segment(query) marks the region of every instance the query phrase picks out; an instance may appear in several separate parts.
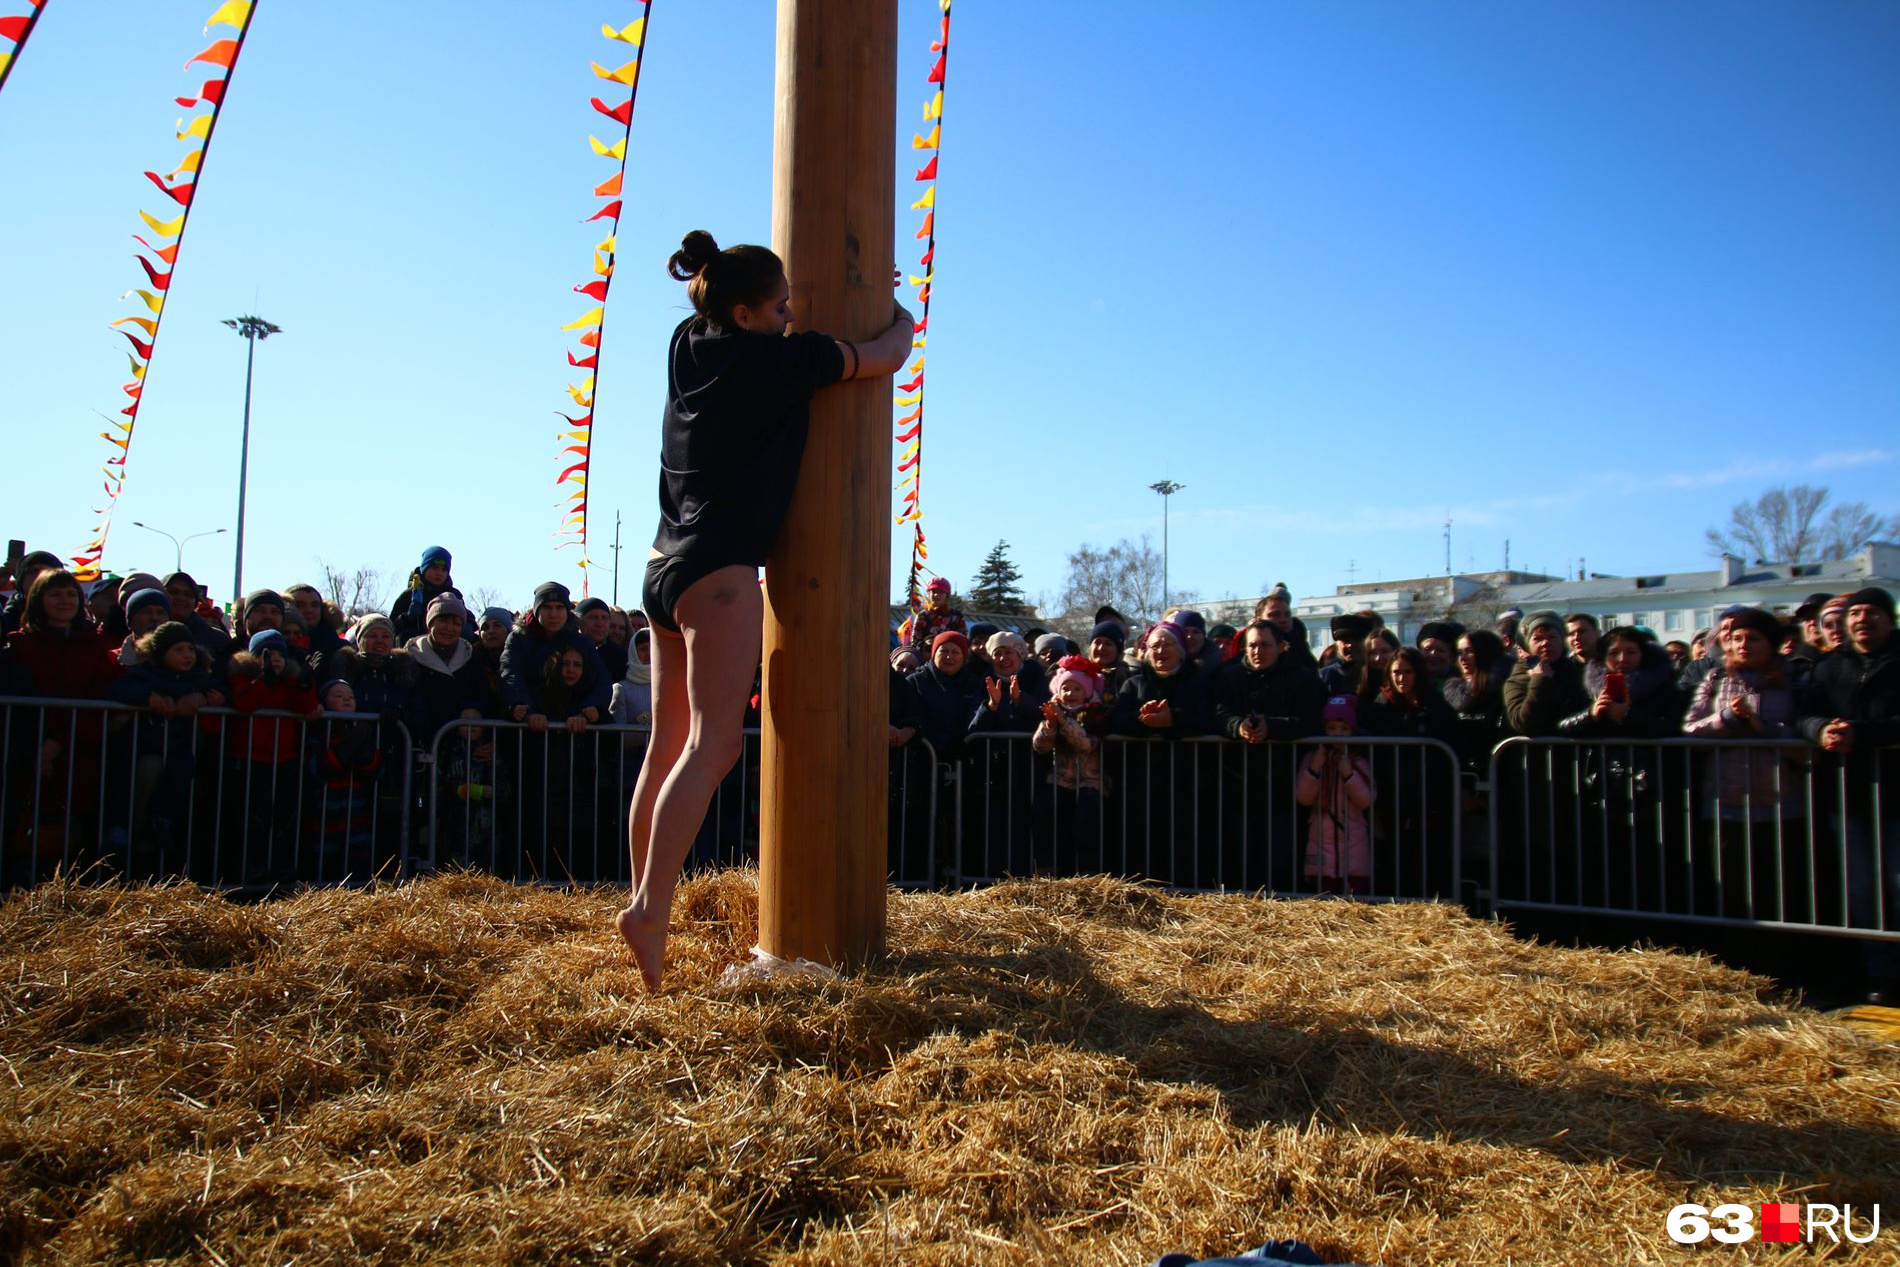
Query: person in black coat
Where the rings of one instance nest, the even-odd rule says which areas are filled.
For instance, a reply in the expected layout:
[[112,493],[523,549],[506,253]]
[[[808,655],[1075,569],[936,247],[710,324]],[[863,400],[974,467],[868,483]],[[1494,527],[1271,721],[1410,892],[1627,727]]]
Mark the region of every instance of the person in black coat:
[[1147,642],[1147,655],[1117,694],[1110,725],[1111,733],[1152,738],[1182,739],[1208,734],[1213,728],[1213,712],[1209,676],[1186,653],[1187,636],[1179,626],[1163,620],[1151,628]]
[[404,650],[417,671],[423,731],[417,738],[418,745],[426,750],[444,725],[463,717],[480,717],[493,712],[496,703],[489,696],[488,681],[474,646],[461,637],[469,616],[461,599],[445,592],[431,601],[426,613],[426,634],[409,640]]
[[581,602],[576,610],[582,634],[594,649],[610,682],[617,682],[625,677],[629,654],[626,647],[613,641],[610,635],[614,611],[605,601],[597,597],[589,597]]
[[983,691],[982,678],[969,668],[969,643],[965,634],[947,629],[931,640],[931,661],[906,679],[911,691],[921,734],[935,750],[940,762],[960,756],[968,726]]
[[[1895,600],[1886,590],[1870,586],[1850,595],[1847,605],[1844,642],[1824,656],[1814,672],[1799,724],[1804,735],[1823,750],[1814,777],[1832,799],[1845,787],[1845,802],[1827,807],[1834,828],[1829,841],[1843,840],[1848,864],[1847,916],[1854,927],[1874,927],[1882,910],[1889,930],[1900,925],[1900,797],[1891,792],[1900,782],[1900,659],[1894,636]],[[1870,999],[1891,1006],[1900,1001],[1900,950],[1893,943],[1868,941],[1862,947]],[[1817,889],[1823,892],[1822,920],[1838,920],[1842,898],[1822,888],[1831,868],[1817,863]]]
[[[435,598],[443,594],[462,598],[461,591],[455,587],[450,575],[452,556],[446,548],[438,545],[425,547],[417,568],[413,570],[403,591],[397,598],[391,612],[391,619],[399,641],[405,641],[426,633],[426,611]],[[470,622],[464,629],[464,636],[472,639],[475,631]]]
[[574,623],[567,586],[549,580],[534,590],[533,605],[527,618],[517,623],[506,639],[501,655],[502,704],[506,715],[514,721],[525,721],[534,714],[534,700],[545,679],[544,666],[548,658],[567,646],[579,647],[588,666],[587,685],[575,715],[585,718],[587,710],[594,712],[587,722],[596,723],[609,712],[611,686],[595,652]]
[[1219,733],[1251,743],[1294,740],[1318,734],[1325,698],[1316,675],[1293,658],[1284,631],[1267,620],[1257,620],[1248,626],[1242,638],[1240,657],[1217,670],[1214,689],[1215,720]]
[[1290,592],[1283,582],[1277,582],[1271,591],[1256,604],[1255,619],[1268,621],[1283,633],[1287,653],[1295,662],[1315,671],[1318,667],[1316,656],[1310,644],[1310,637],[1305,624],[1291,613],[1292,602]]
[[1217,670],[1214,680],[1214,716],[1218,732],[1243,744],[1222,746],[1221,826],[1224,837],[1237,843],[1223,854],[1218,880],[1228,888],[1255,889],[1267,884],[1282,892],[1293,887],[1297,866],[1298,819],[1287,790],[1295,786],[1300,752],[1291,742],[1320,733],[1325,697],[1315,673],[1295,656],[1282,628],[1262,618],[1249,625],[1240,637],[1237,657]]
[[1001,731],[1025,734],[1033,732],[1042,719],[1042,706],[1050,697],[1042,662],[1030,655],[1028,644],[1021,636],[1009,631],[999,631],[991,636],[987,648],[990,669],[982,680],[983,693],[970,720],[969,731]]
[[[1462,804],[1462,788],[1455,757],[1431,746],[1406,745],[1375,748],[1371,754],[1378,799],[1373,811],[1383,829],[1375,846],[1375,873],[1385,874],[1393,892],[1404,897],[1456,897],[1450,828]],[[1363,730],[1373,736],[1436,740],[1455,750],[1460,731],[1456,712],[1444,701],[1421,650],[1404,646],[1392,654],[1382,682],[1359,713]]]

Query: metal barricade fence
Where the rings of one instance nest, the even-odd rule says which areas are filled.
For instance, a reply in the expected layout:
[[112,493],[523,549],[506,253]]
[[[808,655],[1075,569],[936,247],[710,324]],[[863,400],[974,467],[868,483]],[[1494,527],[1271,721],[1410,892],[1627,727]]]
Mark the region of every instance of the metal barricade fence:
[[1880,767],[1900,750],[1864,754],[1858,767],[1801,741],[1682,738],[1595,740],[1510,738],[1491,754],[1491,897],[1497,908],[1622,916],[1646,920],[1813,931],[1864,939],[1900,940],[1900,899],[1896,895],[1900,827],[1891,798],[1882,799]]
[[[970,735],[956,769],[951,862],[956,883],[979,883],[1013,875],[1103,872],[1148,878],[1178,889],[1264,891],[1293,895],[1335,892],[1376,899],[1462,899],[1464,895],[1462,787],[1457,753],[1433,739],[1356,737],[1343,742],[1320,739],[1254,744],[1219,737],[1176,741],[1111,736],[1102,742],[1099,778],[1056,777],[1056,757],[1033,752],[1028,733],[977,732]],[[1301,770],[1310,762],[1317,771],[1303,790]]]
[[[466,866],[514,880],[556,884],[631,883],[627,820],[651,731],[646,725],[594,724],[577,733],[556,722],[536,733],[525,722],[467,719],[446,724],[433,738],[425,761],[427,825],[417,867]],[[740,758],[717,789],[685,863],[687,870],[754,863],[758,860],[761,731],[752,727],[743,732]],[[892,882],[909,887],[931,884],[935,877],[933,750],[920,741],[892,752],[890,780],[890,859]]]
[[64,875],[96,874],[138,880],[179,878],[226,890],[265,889],[292,882],[357,883],[400,872],[409,839],[414,744],[404,725],[375,716],[327,713],[313,719],[285,712],[205,708],[188,717],[166,717],[145,708],[109,702],[0,697],[0,891]]

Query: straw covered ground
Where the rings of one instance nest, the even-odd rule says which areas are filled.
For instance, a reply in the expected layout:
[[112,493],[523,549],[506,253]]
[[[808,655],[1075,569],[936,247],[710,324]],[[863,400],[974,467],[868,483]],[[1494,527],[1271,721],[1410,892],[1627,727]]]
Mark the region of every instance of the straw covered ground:
[[[373,891],[319,891],[248,907],[180,888],[43,887],[0,904],[0,1246],[20,1262],[1146,1263],[1164,1251],[1234,1252],[1271,1236],[1303,1236],[1332,1262],[1592,1264],[1680,1261],[1663,1221],[1677,1201],[1879,1201],[1900,1221],[1900,1054],[1844,1027],[1761,996],[1763,982],[1684,954],[1551,949],[1446,908],[1173,896],[1106,879],[1014,883],[971,894],[892,895],[889,958],[850,981],[719,991],[718,974],[749,948],[757,877],[732,871],[683,886],[667,994],[645,998],[608,925],[618,894],[525,889],[466,874]],[[1900,1262],[1900,1234],[1886,1230],[1855,1262]]]

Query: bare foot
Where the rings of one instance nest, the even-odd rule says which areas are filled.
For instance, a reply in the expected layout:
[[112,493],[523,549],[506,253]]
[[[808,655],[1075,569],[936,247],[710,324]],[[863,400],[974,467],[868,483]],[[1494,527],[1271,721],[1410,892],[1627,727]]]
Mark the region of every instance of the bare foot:
[[661,986],[664,950],[668,930],[665,916],[656,924],[644,921],[641,913],[632,905],[617,914],[615,922],[618,931],[628,946],[640,970],[648,992],[658,992]]

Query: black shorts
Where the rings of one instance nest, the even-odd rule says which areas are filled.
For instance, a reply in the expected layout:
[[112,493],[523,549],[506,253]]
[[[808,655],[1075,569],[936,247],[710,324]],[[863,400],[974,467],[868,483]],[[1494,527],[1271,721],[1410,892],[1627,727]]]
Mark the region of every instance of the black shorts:
[[674,610],[681,596],[696,582],[724,567],[746,565],[731,560],[696,559],[689,556],[661,556],[648,559],[643,582],[642,607],[650,622],[670,632],[680,633]]

